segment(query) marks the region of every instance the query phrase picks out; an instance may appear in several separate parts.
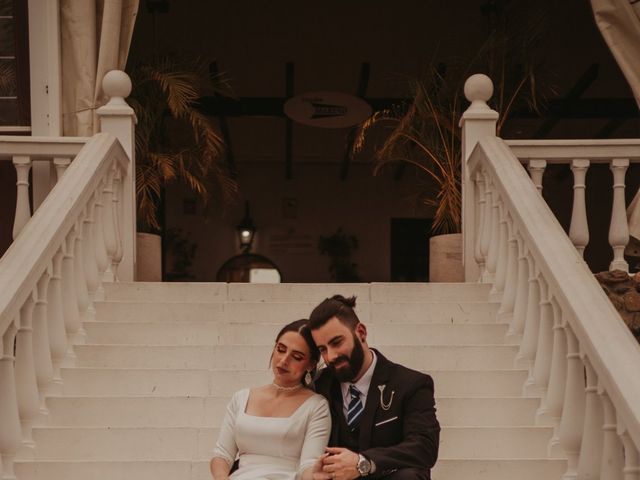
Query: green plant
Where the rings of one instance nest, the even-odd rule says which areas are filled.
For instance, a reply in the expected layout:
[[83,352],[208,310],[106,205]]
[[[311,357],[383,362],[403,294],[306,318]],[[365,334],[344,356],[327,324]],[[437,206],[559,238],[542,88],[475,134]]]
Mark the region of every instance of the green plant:
[[[421,77],[408,79],[410,101],[385,110],[376,112],[359,127],[352,152],[353,156],[361,151],[373,127],[380,124],[390,130],[373,155],[375,175],[390,164],[405,163],[425,174],[429,182],[427,188],[419,195],[423,203],[435,208],[432,230],[437,233],[453,233],[461,231],[461,142],[459,124],[462,113],[464,83],[471,73],[484,72],[494,81],[494,94],[491,104],[501,115],[497,125],[497,135],[501,132],[506,121],[514,110],[524,106],[539,112],[542,92],[537,73],[538,68],[533,51],[540,35],[542,21],[536,19],[528,29],[514,33],[508,28],[504,6],[491,16],[492,30],[486,41],[471,59],[449,65],[435,64],[429,65]],[[513,2],[520,5],[524,2]]]
[[206,203],[213,197],[223,202],[230,201],[238,188],[223,162],[224,143],[211,120],[198,110],[197,103],[208,87],[217,92],[228,92],[228,85],[223,76],[216,76],[207,80],[200,63],[191,61],[181,62],[167,58],[158,58],[151,61],[139,63],[132,68],[130,74],[134,88],[128,100],[137,115],[136,138],[136,191],[139,223],[142,229],[159,230],[158,210],[164,186],[175,181],[182,181]]
[[329,256],[330,260],[330,264],[329,269],[332,279],[337,282],[358,282],[362,280],[357,271],[357,264],[351,261],[352,254],[358,247],[358,241],[356,236],[346,234],[340,226],[335,233],[326,237],[322,236],[319,237],[318,247],[320,254]]
[[191,269],[197,248],[197,245],[191,241],[188,234],[184,234],[181,229],[175,228],[169,228],[165,233],[164,241],[166,248],[167,258],[169,265],[165,274],[165,281],[182,281],[193,280],[194,276]]

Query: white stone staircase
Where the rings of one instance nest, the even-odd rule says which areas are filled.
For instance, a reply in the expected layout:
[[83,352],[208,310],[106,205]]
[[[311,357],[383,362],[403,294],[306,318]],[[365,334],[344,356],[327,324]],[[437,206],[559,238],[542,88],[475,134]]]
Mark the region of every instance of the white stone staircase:
[[269,352],[277,330],[287,322],[306,316],[319,301],[335,293],[358,296],[356,311],[369,330],[369,342],[394,361],[431,374],[435,382],[438,417],[442,426],[440,457],[432,475],[435,480],[560,479],[567,466],[563,459],[548,459],[547,448],[553,428],[536,426],[533,419],[540,399],[521,395],[528,372],[513,367],[517,348],[504,342],[508,325],[496,322],[498,305],[487,301],[490,286],[475,284],[359,284],[339,285],[285,284],[281,285],[120,283],[108,286],[106,301],[96,303],[96,322],[86,323],[86,344],[75,346],[76,366],[63,370],[64,389],[61,396],[47,398],[50,417],[33,431],[37,447],[32,460],[23,455],[15,466],[19,480],[208,480],[208,462],[228,398],[238,388],[265,383],[271,378],[268,368]]

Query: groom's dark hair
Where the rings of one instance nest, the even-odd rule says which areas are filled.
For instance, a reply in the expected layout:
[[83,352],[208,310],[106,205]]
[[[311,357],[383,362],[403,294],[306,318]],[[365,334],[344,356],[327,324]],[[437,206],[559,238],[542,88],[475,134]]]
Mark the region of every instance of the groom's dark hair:
[[341,295],[335,295],[330,298],[325,299],[311,312],[308,325],[311,330],[315,330],[321,327],[334,317],[338,318],[341,322],[352,330],[354,330],[356,326],[360,322],[354,310],[356,303],[356,297],[354,296],[347,298]]

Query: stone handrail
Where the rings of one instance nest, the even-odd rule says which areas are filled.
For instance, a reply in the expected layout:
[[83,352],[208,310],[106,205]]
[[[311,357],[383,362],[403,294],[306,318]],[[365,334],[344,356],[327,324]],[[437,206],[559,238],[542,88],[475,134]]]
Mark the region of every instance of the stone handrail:
[[[87,137],[35,137],[13,136],[1,136],[0,141],[0,160],[12,161],[16,171],[17,184],[16,197],[16,206],[13,228],[14,240],[31,217],[32,207],[34,211],[36,207],[35,197],[31,202],[30,193],[29,173],[34,161],[44,161],[49,162],[55,167],[56,175],[56,181],[61,177],[67,167],[87,141]],[[47,194],[54,185],[47,185]]]
[[[131,90],[131,82],[124,72],[113,71],[104,76],[103,87],[111,101],[98,110],[102,132],[88,139],[65,139],[13,137],[0,140],[0,159],[10,157],[17,166],[19,207],[27,210],[14,242],[0,260],[0,479],[15,479],[13,465],[16,455],[32,456],[35,446],[32,436],[32,426],[48,414],[44,396],[61,393],[60,367],[73,365],[75,361],[74,345],[85,341],[83,322],[95,318],[94,301],[104,298],[103,283],[121,279],[132,280],[135,263],[135,211],[133,173],[135,169],[133,148],[135,114],[124,100]],[[54,160],[59,180],[31,217],[26,179],[32,158]]]
[[560,163],[567,164],[574,159],[589,159],[594,163],[609,163],[612,158],[626,158],[632,162],[640,162],[640,139],[588,139],[582,140],[570,139],[557,140],[505,140],[516,157],[522,161],[542,159],[549,163]]
[[0,160],[11,160],[16,156],[26,156],[35,160],[52,160],[57,157],[70,158],[74,157],[78,154],[80,150],[89,139],[89,137],[45,137],[23,136],[0,136]]
[[101,297],[102,281],[114,281],[122,254],[122,217],[123,191],[121,180],[127,172],[129,158],[116,138],[108,133],[93,136],[85,145],[59,181],[0,261],[0,424],[0,451],[5,478],[12,478],[13,459],[19,450],[34,448],[30,430],[37,417],[46,411],[44,396],[58,390],[61,384],[60,368],[65,362],[72,365],[74,357],[73,344],[83,341],[82,322],[94,316],[93,300]]
[[523,393],[541,397],[536,419],[539,424],[554,426],[554,434],[549,443],[549,455],[567,457],[568,468],[564,478],[639,479],[640,463],[638,452],[640,445],[640,383],[637,371],[640,364],[640,347],[542,198],[539,191],[508,144],[481,126],[481,134],[474,130],[474,122],[497,118],[485,103],[491,94],[485,78],[464,92],[472,103],[471,114],[463,119],[463,139],[475,138],[475,146],[465,145],[465,180],[467,207],[472,209],[474,222],[466,232],[465,246],[471,244],[474,250],[465,253],[465,260],[473,259],[479,270],[481,281],[493,283],[491,295],[500,305],[498,317],[509,325],[507,337],[520,348],[515,362],[528,370],[528,377],[523,387]]

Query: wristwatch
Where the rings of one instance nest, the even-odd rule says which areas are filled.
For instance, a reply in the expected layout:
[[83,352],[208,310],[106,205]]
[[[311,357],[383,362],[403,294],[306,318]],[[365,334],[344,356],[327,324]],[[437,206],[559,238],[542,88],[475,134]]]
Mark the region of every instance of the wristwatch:
[[366,476],[370,474],[371,473],[372,465],[370,460],[369,460],[361,454],[358,454],[358,462],[356,468],[360,476]]

